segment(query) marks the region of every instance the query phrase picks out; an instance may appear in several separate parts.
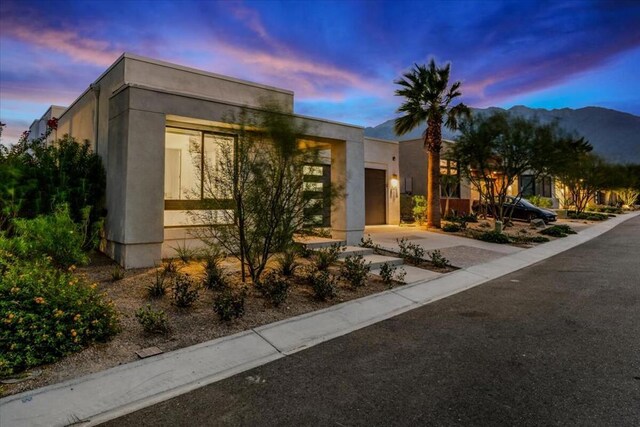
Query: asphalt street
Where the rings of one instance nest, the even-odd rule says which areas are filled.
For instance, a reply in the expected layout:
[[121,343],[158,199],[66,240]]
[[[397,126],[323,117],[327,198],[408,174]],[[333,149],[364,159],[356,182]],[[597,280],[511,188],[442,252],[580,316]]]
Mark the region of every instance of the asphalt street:
[[547,425],[640,426],[640,217],[636,217],[591,241],[535,265],[480,286],[271,363],[109,422],[109,426],[322,425],[348,426],[437,425]]

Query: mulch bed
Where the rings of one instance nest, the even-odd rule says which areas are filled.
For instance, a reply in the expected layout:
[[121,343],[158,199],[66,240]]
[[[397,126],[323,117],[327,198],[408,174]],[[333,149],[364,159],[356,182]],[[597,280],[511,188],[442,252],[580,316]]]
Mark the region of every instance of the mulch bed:
[[[315,299],[312,290],[301,273],[297,273],[287,300],[279,307],[273,307],[253,286],[249,285],[245,305],[245,314],[242,318],[229,322],[220,322],[212,307],[215,292],[202,288],[198,299],[191,308],[179,308],[172,305],[171,290],[161,299],[150,299],[145,288],[155,281],[156,268],[127,270],[123,279],[112,282],[112,273],[117,266],[103,254],[93,254],[91,265],[77,269],[77,274],[85,275],[91,283],[96,282],[98,286],[114,303],[120,315],[122,331],[109,342],[95,344],[78,353],[72,354],[52,364],[41,366],[30,371],[41,372],[38,376],[15,384],[0,384],[0,396],[10,395],[89,374],[137,360],[136,351],[155,346],[167,352],[207,341],[305,313],[322,309],[346,301],[388,290],[379,277],[370,275],[366,286],[354,289],[341,279],[338,284],[338,295],[334,299],[324,302]],[[165,311],[169,319],[171,331],[168,335],[151,335],[144,333],[135,316],[136,310],[147,304]],[[178,261],[180,272],[196,277],[201,277],[203,273],[203,263],[195,260],[186,264]],[[229,260],[225,266],[236,271],[232,281],[232,287],[240,288],[238,264]],[[330,267],[331,273],[338,274],[338,267]],[[310,260],[300,259],[301,264],[310,265]]]

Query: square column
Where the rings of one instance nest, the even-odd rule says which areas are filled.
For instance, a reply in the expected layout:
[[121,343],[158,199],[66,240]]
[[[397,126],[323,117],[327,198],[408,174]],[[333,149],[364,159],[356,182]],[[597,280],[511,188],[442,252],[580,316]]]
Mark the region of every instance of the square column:
[[339,193],[333,202],[331,217],[331,230],[332,238],[346,241],[348,245],[358,245],[363,235],[365,220],[364,187],[364,146],[362,140],[340,141],[331,143],[331,180],[332,188],[337,189]]
[[127,109],[109,120],[109,135],[107,181],[107,198],[106,243],[105,252],[126,268],[154,267],[161,259],[161,252],[164,235],[164,167],[165,115],[160,113]]

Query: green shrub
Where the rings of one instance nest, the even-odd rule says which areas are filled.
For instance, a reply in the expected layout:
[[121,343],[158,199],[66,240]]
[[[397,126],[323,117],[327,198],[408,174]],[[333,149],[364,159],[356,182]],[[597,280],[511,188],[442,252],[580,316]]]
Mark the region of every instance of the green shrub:
[[367,277],[370,270],[370,265],[365,263],[365,261],[362,255],[357,255],[353,256],[346,256],[341,267],[340,276],[344,279],[354,288],[365,286],[367,281]]
[[383,282],[386,286],[390,288],[393,286],[394,282],[400,284],[405,284],[404,280],[406,275],[405,271],[401,269],[400,270],[395,266],[389,263],[385,263],[380,266],[379,274]]
[[477,223],[478,221],[476,214],[466,214],[459,216],[452,214],[442,218],[453,223],[459,227],[459,229],[466,229],[468,223]]
[[154,310],[149,303],[145,306],[138,309],[135,313],[136,318],[146,333],[155,334],[168,334],[170,330],[168,319],[165,312],[162,310]]
[[461,230],[461,228],[458,224],[454,223],[446,223],[442,228],[443,231],[448,232],[457,232]]
[[595,206],[590,206],[585,209],[589,212],[597,212],[611,214],[621,214],[625,211],[621,208],[616,206],[601,205],[597,205]]
[[607,215],[605,215],[592,213],[586,216],[587,221],[588,220],[595,221],[603,221],[609,218],[611,216]]
[[526,199],[533,204],[535,206],[542,208],[551,208],[553,205],[552,199],[536,195],[531,196]]
[[172,276],[178,273],[179,268],[176,262],[172,259],[168,259],[164,265],[163,270],[166,275],[168,275]]
[[95,341],[105,341],[118,332],[119,328],[117,314],[111,302],[96,290],[96,285],[90,285],[82,278],[67,271],[58,270],[44,259],[34,259],[28,262],[17,260],[5,264],[5,269],[0,278],[0,321],[3,325],[0,329],[0,376],[10,375],[25,369],[45,363],[50,363],[67,354],[78,351]]
[[550,240],[546,237],[542,236],[540,236],[519,235],[515,236],[510,236],[510,239],[517,243],[542,243],[547,242]]
[[450,266],[451,265],[448,259],[444,257],[441,253],[441,251],[436,249],[432,252],[429,253],[430,260],[433,265],[438,268],[445,268]]
[[469,213],[460,217],[461,219],[467,223],[477,223],[478,221],[477,215],[473,213]]
[[106,177],[101,158],[91,151],[89,142],[80,143],[67,135],[52,144],[47,143],[44,137],[28,142],[23,139],[4,152],[0,152],[0,227],[12,227],[7,218],[30,218],[54,213],[57,205],[67,204],[72,221],[78,223],[87,222],[85,229],[88,233],[84,243],[85,249],[89,249],[91,245],[97,243],[96,237],[104,216],[104,200]]
[[83,249],[85,235],[84,230],[84,225],[75,223],[70,217],[67,205],[60,205],[52,215],[40,216],[33,219],[18,219],[14,220],[16,238],[22,240],[22,248],[27,251],[14,254],[24,258],[31,258],[45,256],[51,257],[54,264],[66,268],[74,264],[83,265],[88,264],[89,258]]
[[408,239],[403,237],[402,239],[395,239],[399,247],[399,254],[401,258],[408,262],[416,265],[420,264],[423,260],[425,254],[425,250],[420,245],[412,243]]
[[413,200],[411,195],[405,194],[400,194],[400,213],[401,221],[407,223],[414,222],[413,211],[412,213],[413,207]]
[[366,239],[365,237],[362,238],[360,243],[360,247],[371,249],[373,249],[374,253],[380,253],[382,249],[382,247],[378,244],[374,243],[370,235],[367,235]]
[[544,229],[540,231],[540,235],[541,234],[554,237],[565,237],[569,234],[577,234],[570,226],[566,225],[555,225]]
[[345,250],[344,246],[338,243],[330,245],[330,247],[318,249],[315,253],[315,264],[317,269],[321,271],[329,269],[327,268],[337,261],[341,252]]
[[307,245],[299,243],[295,243],[294,247],[296,251],[301,258],[308,259],[313,255],[313,251],[308,248]]
[[589,212],[582,212],[577,215],[575,211],[571,211],[567,213],[567,217],[570,219],[588,220],[595,221],[603,221],[608,219],[608,215],[603,214],[599,213]]
[[560,225],[555,225],[551,228],[555,228],[558,229],[567,234],[576,234],[578,233],[569,226],[570,225],[562,224],[558,224]]
[[178,257],[183,263],[187,264],[192,260],[198,257],[199,251],[195,249],[188,247],[185,240],[181,246],[179,242],[175,247],[172,247]]
[[155,272],[155,279],[153,283],[147,286],[147,291],[148,295],[152,298],[159,298],[165,295],[167,287],[166,281],[167,277],[166,271],[158,269]]
[[226,288],[228,285],[228,276],[221,264],[225,257],[225,255],[221,252],[214,252],[216,253],[211,253],[206,256],[204,266],[204,288],[211,290],[220,290]]
[[418,222],[419,225],[422,225],[426,221],[427,205],[427,201],[425,197],[416,195],[417,196],[413,196],[413,208],[412,210],[414,221]]
[[245,302],[246,294],[244,290],[237,292],[233,292],[229,289],[226,289],[214,298],[213,307],[214,312],[218,315],[220,321],[230,321],[235,318],[239,318],[243,316],[245,312]]
[[289,293],[290,287],[290,283],[284,278],[278,275],[278,273],[272,271],[265,276],[262,280],[256,283],[256,287],[265,299],[269,300],[273,306],[278,307],[285,301]]
[[315,298],[321,301],[325,301],[329,299],[333,298],[337,295],[336,288],[336,279],[326,270],[313,272],[309,275],[309,280],[313,290]]
[[531,242],[536,243],[544,243],[549,241],[549,239],[543,236],[532,236],[529,238]]
[[476,238],[482,241],[501,244],[505,244],[511,242],[508,236],[502,233],[494,231],[487,231],[479,234]]
[[114,282],[122,280],[125,276],[125,271],[122,267],[118,266],[116,266],[112,269],[111,274],[111,280]]
[[197,289],[193,280],[188,274],[176,274],[173,281],[173,304],[178,307],[185,308],[192,306],[194,302],[198,299],[199,294],[199,290]]
[[297,251],[292,248],[288,248],[276,257],[276,261],[278,265],[278,270],[280,274],[286,277],[290,277],[294,275],[296,270],[300,266],[296,260]]

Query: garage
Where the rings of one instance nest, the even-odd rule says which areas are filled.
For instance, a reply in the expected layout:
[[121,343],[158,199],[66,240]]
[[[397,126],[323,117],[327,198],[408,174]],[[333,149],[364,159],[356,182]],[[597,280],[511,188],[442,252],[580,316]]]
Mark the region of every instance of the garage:
[[365,225],[377,225],[386,224],[386,170],[371,169],[367,168],[365,171]]

